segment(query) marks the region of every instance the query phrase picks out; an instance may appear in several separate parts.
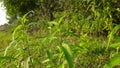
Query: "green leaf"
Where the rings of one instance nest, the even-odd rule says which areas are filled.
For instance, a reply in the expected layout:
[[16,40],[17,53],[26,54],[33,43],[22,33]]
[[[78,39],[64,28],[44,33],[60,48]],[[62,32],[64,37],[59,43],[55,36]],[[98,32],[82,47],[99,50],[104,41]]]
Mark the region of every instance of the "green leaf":
[[18,25],[15,29],[13,33],[12,41],[13,40],[14,42],[15,37],[14,37],[16,32],[22,28],[22,25]]
[[67,61],[63,61],[60,65],[60,67],[58,68],[65,68],[65,63],[66,65]]
[[42,62],[43,64],[50,61],[50,59],[47,59]]
[[48,51],[47,49],[47,55],[51,62],[52,60],[53,62],[53,55],[52,51]]
[[26,61],[24,63],[24,68],[29,68],[30,57],[28,57]]
[[120,64],[120,54],[118,54],[116,55],[110,59],[110,62],[109,60],[108,64],[105,65],[104,68],[112,68],[117,65]]
[[106,64],[105,66],[104,64],[104,68],[113,68],[111,67]]
[[63,43],[62,46],[62,51],[64,52],[65,56],[66,59],[69,65],[69,68],[74,68],[74,63],[72,54],[70,49],[68,45]]
[[65,16],[66,15],[62,16],[58,22],[57,26],[58,25],[59,26],[62,21],[65,17]]
[[57,25],[57,22],[53,21],[49,22],[48,23],[51,28],[53,25]]
[[0,60],[4,59],[8,59],[6,60],[11,59],[15,60],[16,58],[9,56],[0,56]]
[[108,39],[107,48],[107,50],[112,39],[114,34],[115,34],[118,29],[120,29],[120,25],[116,25],[118,26],[114,26],[116,27],[114,28],[113,29],[109,35],[108,36],[109,38]]
[[24,15],[21,20],[22,20],[21,24],[22,22],[22,25],[24,25],[27,19],[26,17],[28,17],[26,16],[32,12],[30,11]]
[[111,47],[115,48],[120,47],[120,42],[112,44],[111,43]]

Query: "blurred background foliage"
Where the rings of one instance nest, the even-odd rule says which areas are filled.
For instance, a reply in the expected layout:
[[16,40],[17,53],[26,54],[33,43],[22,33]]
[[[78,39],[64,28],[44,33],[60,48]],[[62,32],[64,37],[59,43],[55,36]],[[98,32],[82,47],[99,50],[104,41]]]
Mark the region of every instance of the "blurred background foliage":
[[[2,0],[2,1],[6,8],[9,21],[9,23],[13,23],[14,20],[19,18],[23,16],[25,14],[30,11],[32,11],[34,12],[29,15],[30,18],[36,20],[34,21],[39,21],[46,20],[51,21],[59,19],[62,16],[66,16],[65,20],[69,22],[68,27],[69,25],[69,28],[77,33],[77,32],[82,31],[89,34],[94,33],[98,34],[98,35],[102,33],[103,34],[107,34],[115,25],[119,24],[120,18],[119,19],[120,13],[119,13],[120,11],[119,0],[86,0],[76,0],[78,1],[70,0],[65,1],[63,0],[30,0],[19,0],[13,1],[15,0]],[[70,27],[70,25],[74,25],[77,27]]]

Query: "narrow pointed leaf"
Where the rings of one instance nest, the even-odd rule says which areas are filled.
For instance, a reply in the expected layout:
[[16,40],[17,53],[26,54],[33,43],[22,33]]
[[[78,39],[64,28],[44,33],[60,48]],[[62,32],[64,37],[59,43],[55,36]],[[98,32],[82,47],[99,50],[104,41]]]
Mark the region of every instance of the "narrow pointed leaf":
[[69,68],[74,68],[74,63],[72,54],[70,49],[68,45],[63,43],[62,46],[62,50],[64,53],[66,59],[69,65]]

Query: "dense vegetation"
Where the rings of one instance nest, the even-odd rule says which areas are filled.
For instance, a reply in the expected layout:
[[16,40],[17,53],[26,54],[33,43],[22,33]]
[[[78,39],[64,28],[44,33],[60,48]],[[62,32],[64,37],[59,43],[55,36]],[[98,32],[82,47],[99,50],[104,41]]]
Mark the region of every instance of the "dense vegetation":
[[120,1],[118,0],[66,0],[68,1],[62,0],[25,0],[2,0],[3,3],[6,8],[9,21],[9,24],[8,24],[1,26],[0,35],[0,64],[0,68],[111,68],[115,68],[120,67],[120,53],[119,55],[120,49],[119,51],[120,43],[120,29],[120,24],[119,26],[120,18],[120,4],[119,6]]

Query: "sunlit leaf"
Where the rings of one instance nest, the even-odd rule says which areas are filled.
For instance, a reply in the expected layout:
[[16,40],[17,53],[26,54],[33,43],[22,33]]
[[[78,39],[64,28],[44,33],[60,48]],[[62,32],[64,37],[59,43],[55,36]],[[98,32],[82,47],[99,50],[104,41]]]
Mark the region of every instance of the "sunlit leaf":
[[62,49],[65,55],[65,57],[69,65],[69,68],[74,68],[74,63],[72,53],[68,45],[63,43],[62,45]]
[[60,67],[58,68],[65,68],[65,63],[66,65],[67,61],[63,61],[60,65]]
[[111,47],[115,48],[120,47],[120,42],[112,44],[111,43]]
[[50,61],[50,59],[47,59],[42,62],[43,64]]

